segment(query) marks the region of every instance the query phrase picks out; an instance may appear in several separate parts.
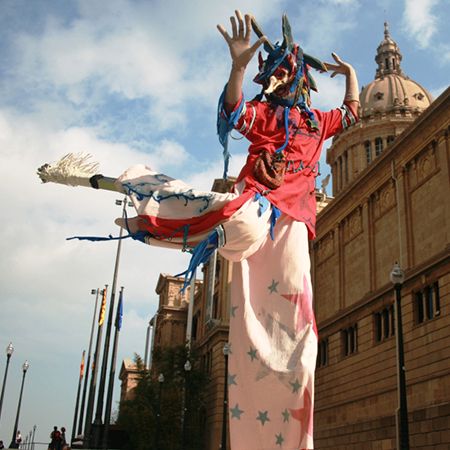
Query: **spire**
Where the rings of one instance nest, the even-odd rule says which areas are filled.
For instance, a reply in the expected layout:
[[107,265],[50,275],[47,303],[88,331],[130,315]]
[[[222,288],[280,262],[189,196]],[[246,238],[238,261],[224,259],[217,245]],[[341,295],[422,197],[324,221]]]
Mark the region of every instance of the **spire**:
[[389,29],[389,25],[387,21],[385,21],[384,24],[384,32],[385,40],[392,39],[390,38]]
[[376,72],[375,78],[381,78],[385,75],[390,74],[396,74],[404,77],[405,76],[402,71],[400,65],[402,58],[399,48],[396,42],[391,38],[389,30],[389,25],[386,20],[384,23],[384,40],[378,45],[377,52],[375,59],[378,65]]

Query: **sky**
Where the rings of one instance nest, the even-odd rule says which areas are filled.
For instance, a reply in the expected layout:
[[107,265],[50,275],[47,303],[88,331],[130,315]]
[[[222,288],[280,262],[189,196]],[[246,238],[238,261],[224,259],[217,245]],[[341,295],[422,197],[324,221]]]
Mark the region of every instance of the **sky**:
[[[295,38],[306,52],[331,63],[331,51],[355,66],[361,87],[374,80],[376,48],[383,38],[384,21],[388,20],[391,36],[401,49],[403,71],[437,97],[449,84],[450,63],[449,0],[268,0],[229,2],[214,0],[77,0],[0,0],[0,203],[3,216],[0,237],[0,376],[3,380],[8,342],[16,347],[10,363],[0,424],[0,437],[9,445],[13,430],[24,360],[31,364],[26,376],[19,426],[24,436],[36,425],[36,441],[46,442],[53,425],[65,426],[71,434],[81,354],[88,346],[95,298],[90,291],[112,283],[116,242],[94,243],[65,240],[72,235],[118,235],[114,220],[122,211],[114,202],[122,196],[109,192],[40,182],[35,171],[42,164],[56,161],[69,152],[91,154],[105,176],[116,177],[132,164],[143,163],[204,190],[210,189],[214,179],[222,176],[222,156],[215,129],[217,100],[229,75],[230,63],[228,48],[215,26],[220,23],[229,28],[229,17],[236,8],[253,14],[271,41],[281,40],[281,13],[288,13]],[[155,288],[160,273],[177,274],[185,269],[188,256],[124,240],[117,286],[124,286],[124,316],[119,345],[117,374],[122,360],[144,352],[147,326],[159,303]],[[344,93],[344,80],[317,73],[318,94],[313,94],[313,106],[325,110],[340,106]],[[230,174],[236,176],[246,157],[246,141],[232,141]],[[249,63],[243,92],[250,99],[260,90],[251,80],[256,73],[256,61]],[[321,161],[321,176],[329,174],[324,152]],[[116,410],[120,384],[116,380],[113,410]]]

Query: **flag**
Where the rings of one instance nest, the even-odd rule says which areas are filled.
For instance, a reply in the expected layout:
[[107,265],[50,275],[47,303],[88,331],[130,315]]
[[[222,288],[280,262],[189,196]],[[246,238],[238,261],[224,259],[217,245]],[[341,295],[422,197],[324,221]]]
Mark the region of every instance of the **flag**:
[[84,375],[85,361],[85,350],[83,350],[81,362],[80,367],[80,379],[82,379]]
[[101,292],[103,293],[101,306],[99,316],[98,325],[101,326],[104,322],[105,317],[106,313],[106,300],[107,290],[106,288]]
[[119,301],[117,309],[116,320],[116,327],[119,332],[120,330],[122,325],[123,311],[123,287],[120,292]]

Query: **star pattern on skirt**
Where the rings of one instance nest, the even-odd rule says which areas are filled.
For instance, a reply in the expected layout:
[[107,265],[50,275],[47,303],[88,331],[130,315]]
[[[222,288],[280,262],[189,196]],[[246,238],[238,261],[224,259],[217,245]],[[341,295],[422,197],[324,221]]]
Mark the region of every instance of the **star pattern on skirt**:
[[281,414],[282,414],[283,418],[283,422],[289,422],[290,413],[289,412],[286,408]]
[[277,289],[279,282],[272,279],[272,282],[270,286],[268,286],[269,293],[271,294],[275,292],[278,292]]
[[303,393],[304,403],[303,407],[298,409],[290,409],[291,414],[294,419],[299,421],[301,426],[302,432],[311,436],[313,432],[313,423],[311,415],[311,411],[312,401],[310,392],[305,388]]
[[230,374],[229,372],[228,377],[228,386],[233,385],[237,385],[236,379],[237,375],[238,374]]
[[282,294],[280,295],[286,299],[295,306],[296,310],[296,328],[297,332],[301,330],[304,326],[308,324],[312,324],[314,332],[318,337],[318,332],[312,307],[312,297],[308,280],[304,276],[303,285],[303,291],[290,294]]
[[247,353],[251,359],[252,363],[255,359],[258,359],[257,352],[257,350],[252,348],[250,345],[250,349]]
[[235,407],[230,409],[232,419],[235,418],[239,420],[240,420],[241,417],[240,417],[244,412],[243,410],[239,409],[239,406],[237,402],[235,406]]
[[301,385],[296,377],[295,382],[289,382],[289,383],[292,387],[292,393],[298,393],[301,386]]
[[284,441],[284,439],[281,432],[279,434],[275,435],[276,442],[275,443],[281,447]]
[[260,421],[263,426],[264,426],[265,422],[270,421],[269,417],[268,416],[268,411],[258,411],[258,415],[256,419],[256,420]]

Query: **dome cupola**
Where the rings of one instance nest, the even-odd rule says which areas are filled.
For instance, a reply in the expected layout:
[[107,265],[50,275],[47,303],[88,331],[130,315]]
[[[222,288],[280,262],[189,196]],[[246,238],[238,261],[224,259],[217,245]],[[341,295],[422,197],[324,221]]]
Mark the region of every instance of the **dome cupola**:
[[378,66],[376,70],[375,79],[362,89],[360,96],[361,110],[361,117],[372,117],[391,113],[400,116],[416,116],[429,106],[432,100],[431,96],[424,88],[404,74],[401,68],[402,55],[396,42],[391,38],[387,21],[384,24],[384,39],[378,46],[375,60]]
[[377,54],[375,60],[378,65],[376,72],[375,79],[381,78],[385,75],[392,74],[403,75],[400,65],[402,58],[399,48],[395,41],[392,40],[389,33],[388,23],[384,22],[384,40],[379,45],[377,49]]
[[379,157],[388,150],[395,140],[432,102],[432,98],[425,88],[405,75],[401,67],[402,55],[397,44],[390,35],[388,24],[384,22],[384,38],[377,48],[375,59],[377,65],[375,79],[362,88],[360,95],[360,121],[333,138],[332,146],[327,150],[327,162],[331,167],[333,186],[333,195],[337,195],[341,192]]

